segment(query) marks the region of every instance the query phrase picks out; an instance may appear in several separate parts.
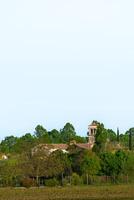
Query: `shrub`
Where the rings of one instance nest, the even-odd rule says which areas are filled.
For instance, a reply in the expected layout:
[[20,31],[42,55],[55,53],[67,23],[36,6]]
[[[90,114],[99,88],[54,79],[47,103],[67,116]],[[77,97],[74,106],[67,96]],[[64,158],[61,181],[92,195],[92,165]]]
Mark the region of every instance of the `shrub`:
[[83,184],[83,180],[82,179],[78,174],[74,173],[72,174],[71,183],[73,185],[79,185]]
[[64,178],[62,182],[62,186],[70,186],[71,182],[71,176],[68,176],[64,177]]
[[21,181],[21,186],[28,188],[36,185],[35,181],[33,179],[26,177],[28,178],[23,178]]
[[59,181],[55,178],[51,179],[45,180],[45,185],[51,187],[58,186],[59,185]]

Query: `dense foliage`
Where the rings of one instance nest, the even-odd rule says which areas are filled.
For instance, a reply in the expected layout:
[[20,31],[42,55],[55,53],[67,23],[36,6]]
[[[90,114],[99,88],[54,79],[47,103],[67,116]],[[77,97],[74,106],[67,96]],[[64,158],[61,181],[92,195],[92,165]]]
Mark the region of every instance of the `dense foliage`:
[[66,123],[64,127],[59,131],[55,129],[51,130],[52,131],[47,131],[43,126],[39,125],[35,128],[35,130],[34,134],[28,133],[27,133],[21,137],[14,137],[13,135],[6,137],[5,138],[5,139],[1,141],[0,146],[0,152],[5,153],[21,153],[29,150],[36,145],[42,143],[48,144],[52,143],[55,144],[64,143],[68,143],[72,140],[75,140],[76,142],[85,143],[87,142],[87,139],[85,137],[77,136],[74,128],[72,124],[68,123]]
[[[23,186],[27,187],[41,185],[51,186],[72,184],[74,185],[89,184],[96,181],[95,177],[112,177],[113,182],[120,180],[120,177],[128,177],[124,181],[133,180],[134,178],[134,164],[133,141],[133,129],[131,129],[124,134],[125,135],[119,133],[119,128],[117,131],[117,135],[112,129],[106,129],[103,124],[97,122],[97,130],[95,138],[95,144],[92,150],[83,149],[76,145],[76,143],[87,143],[86,138],[77,135],[74,128],[72,124],[68,123],[59,131],[55,129],[51,131],[47,131],[43,126],[39,125],[35,128],[35,131],[33,135],[28,133],[21,137],[9,136],[2,140],[0,144],[0,148],[1,156],[5,154],[9,157],[6,160],[2,159],[0,161],[0,186]],[[60,150],[56,150],[51,152],[47,149],[35,148],[43,144],[49,144],[51,148],[51,144],[57,144],[60,143],[68,143],[68,148],[66,153]],[[34,148],[37,151],[33,151]],[[74,141],[76,142],[69,142]]]

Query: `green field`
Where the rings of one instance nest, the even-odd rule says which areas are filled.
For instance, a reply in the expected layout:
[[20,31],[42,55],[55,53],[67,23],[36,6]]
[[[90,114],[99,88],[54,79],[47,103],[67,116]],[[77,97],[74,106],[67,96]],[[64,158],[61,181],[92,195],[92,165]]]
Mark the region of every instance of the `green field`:
[[102,186],[74,187],[69,187],[49,188],[32,188],[28,189],[20,188],[1,188],[0,191],[0,200],[75,200],[73,199],[80,200],[92,200],[90,199],[97,200],[134,200],[134,185],[115,185],[113,186]]

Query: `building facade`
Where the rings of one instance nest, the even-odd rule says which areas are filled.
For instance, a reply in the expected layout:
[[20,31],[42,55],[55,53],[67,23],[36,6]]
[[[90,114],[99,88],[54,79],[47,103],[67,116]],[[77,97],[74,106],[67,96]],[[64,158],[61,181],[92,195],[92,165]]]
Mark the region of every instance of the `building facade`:
[[95,137],[97,129],[97,122],[93,121],[88,127],[88,142],[90,147],[92,148],[94,145],[95,141]]
[[34,154],[38,152],[39,151],[43,151],[47,153],[45,154],[50,154],[55,151],[57,150],[61,150],[62,152],[66,153],[68,152],[68,148],[72,145],[76,146],[77,148],[90,150],[91,149],[93,148],[95,141],[95,137],[97,129],[97,124],[98,126],[97,122],[93,121],[88,127],[88,134],[87,132],[88,138],[88,142],[86,143],[76,143],[76,141],[70,141],[70,143],[68,144],[40,144],[36,146],[32,149],[32,154]]

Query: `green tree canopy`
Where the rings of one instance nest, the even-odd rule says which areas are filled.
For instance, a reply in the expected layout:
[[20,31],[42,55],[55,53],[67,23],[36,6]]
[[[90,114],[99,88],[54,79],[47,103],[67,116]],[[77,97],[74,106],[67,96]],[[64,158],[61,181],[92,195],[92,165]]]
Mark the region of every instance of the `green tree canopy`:
[[37,125],[37,127],[35,129],[35,136],[37,137],[38,141],[38,143],[51,143],[51,141],[49,135],[47,131],[43,126],[39,125]]
[[26,133],[26,134],[19,138],[17,140],[16,144],[14,146],[14,152],[18,153],[22,153],[27,151],[31,151],[31,149],[35,144],[36,146],[36,138],[32,135],[30,133]]
[[61,129],[60,133],[61,131],[61,137],[63,142],[65,143],[70,142],[70,141],[75,139],[76,134],[75,129],[72,124],[68,123],[66,123],[63,129]]
[[113,176],[117,176],[124,173],[124,167],[127,160],[127,156],[125,152],[121,150],[116,151],[115,153],[109,152],[102,153],[100,157],[101,159],[101,170],[104,175]]
[[47,134],[47,130],[41,125],[37,125],[35,129],[35,134],[37,138],[40,138]]
[[51,142],[52,143],[56,143],[54,144],[58,143],[56,144],[61,143],[62,143],[61,133],[57,130],[55,129],[51,130],[53,131],[48,132]]
[[69,159],[68,158],[68,154],[64,153],[60,150],[56,150],[58,151],[54,151],[53,154],[52,152],[48,158],[46,163],[45,164],[44,170],[45,170],[47,176],[50,177],[61,175],[62,173],[69,174],[71,173],[71,164]]
[[3,139],[0,145],[0,151],[6,153],[11,153],[13,150],[14,145],[17,143],[18,138],[13,136],[7,136],[9,137],[5,137],[4,141]]
[[87,174],[92,176],[93,175],[97,175],[100,169],[100,162],[99,158],[95,155],[95,153],[87,151],[86,150],[84,156],[82,160],[81,167],[82,174]]
[[103,124],[98,123],[97,129],[95,137],[95,144],[93,148],[93,151],[97,153],[103,152],[107,149],[105,149],[108,136],[107,138],[107,130],[105,129]]

